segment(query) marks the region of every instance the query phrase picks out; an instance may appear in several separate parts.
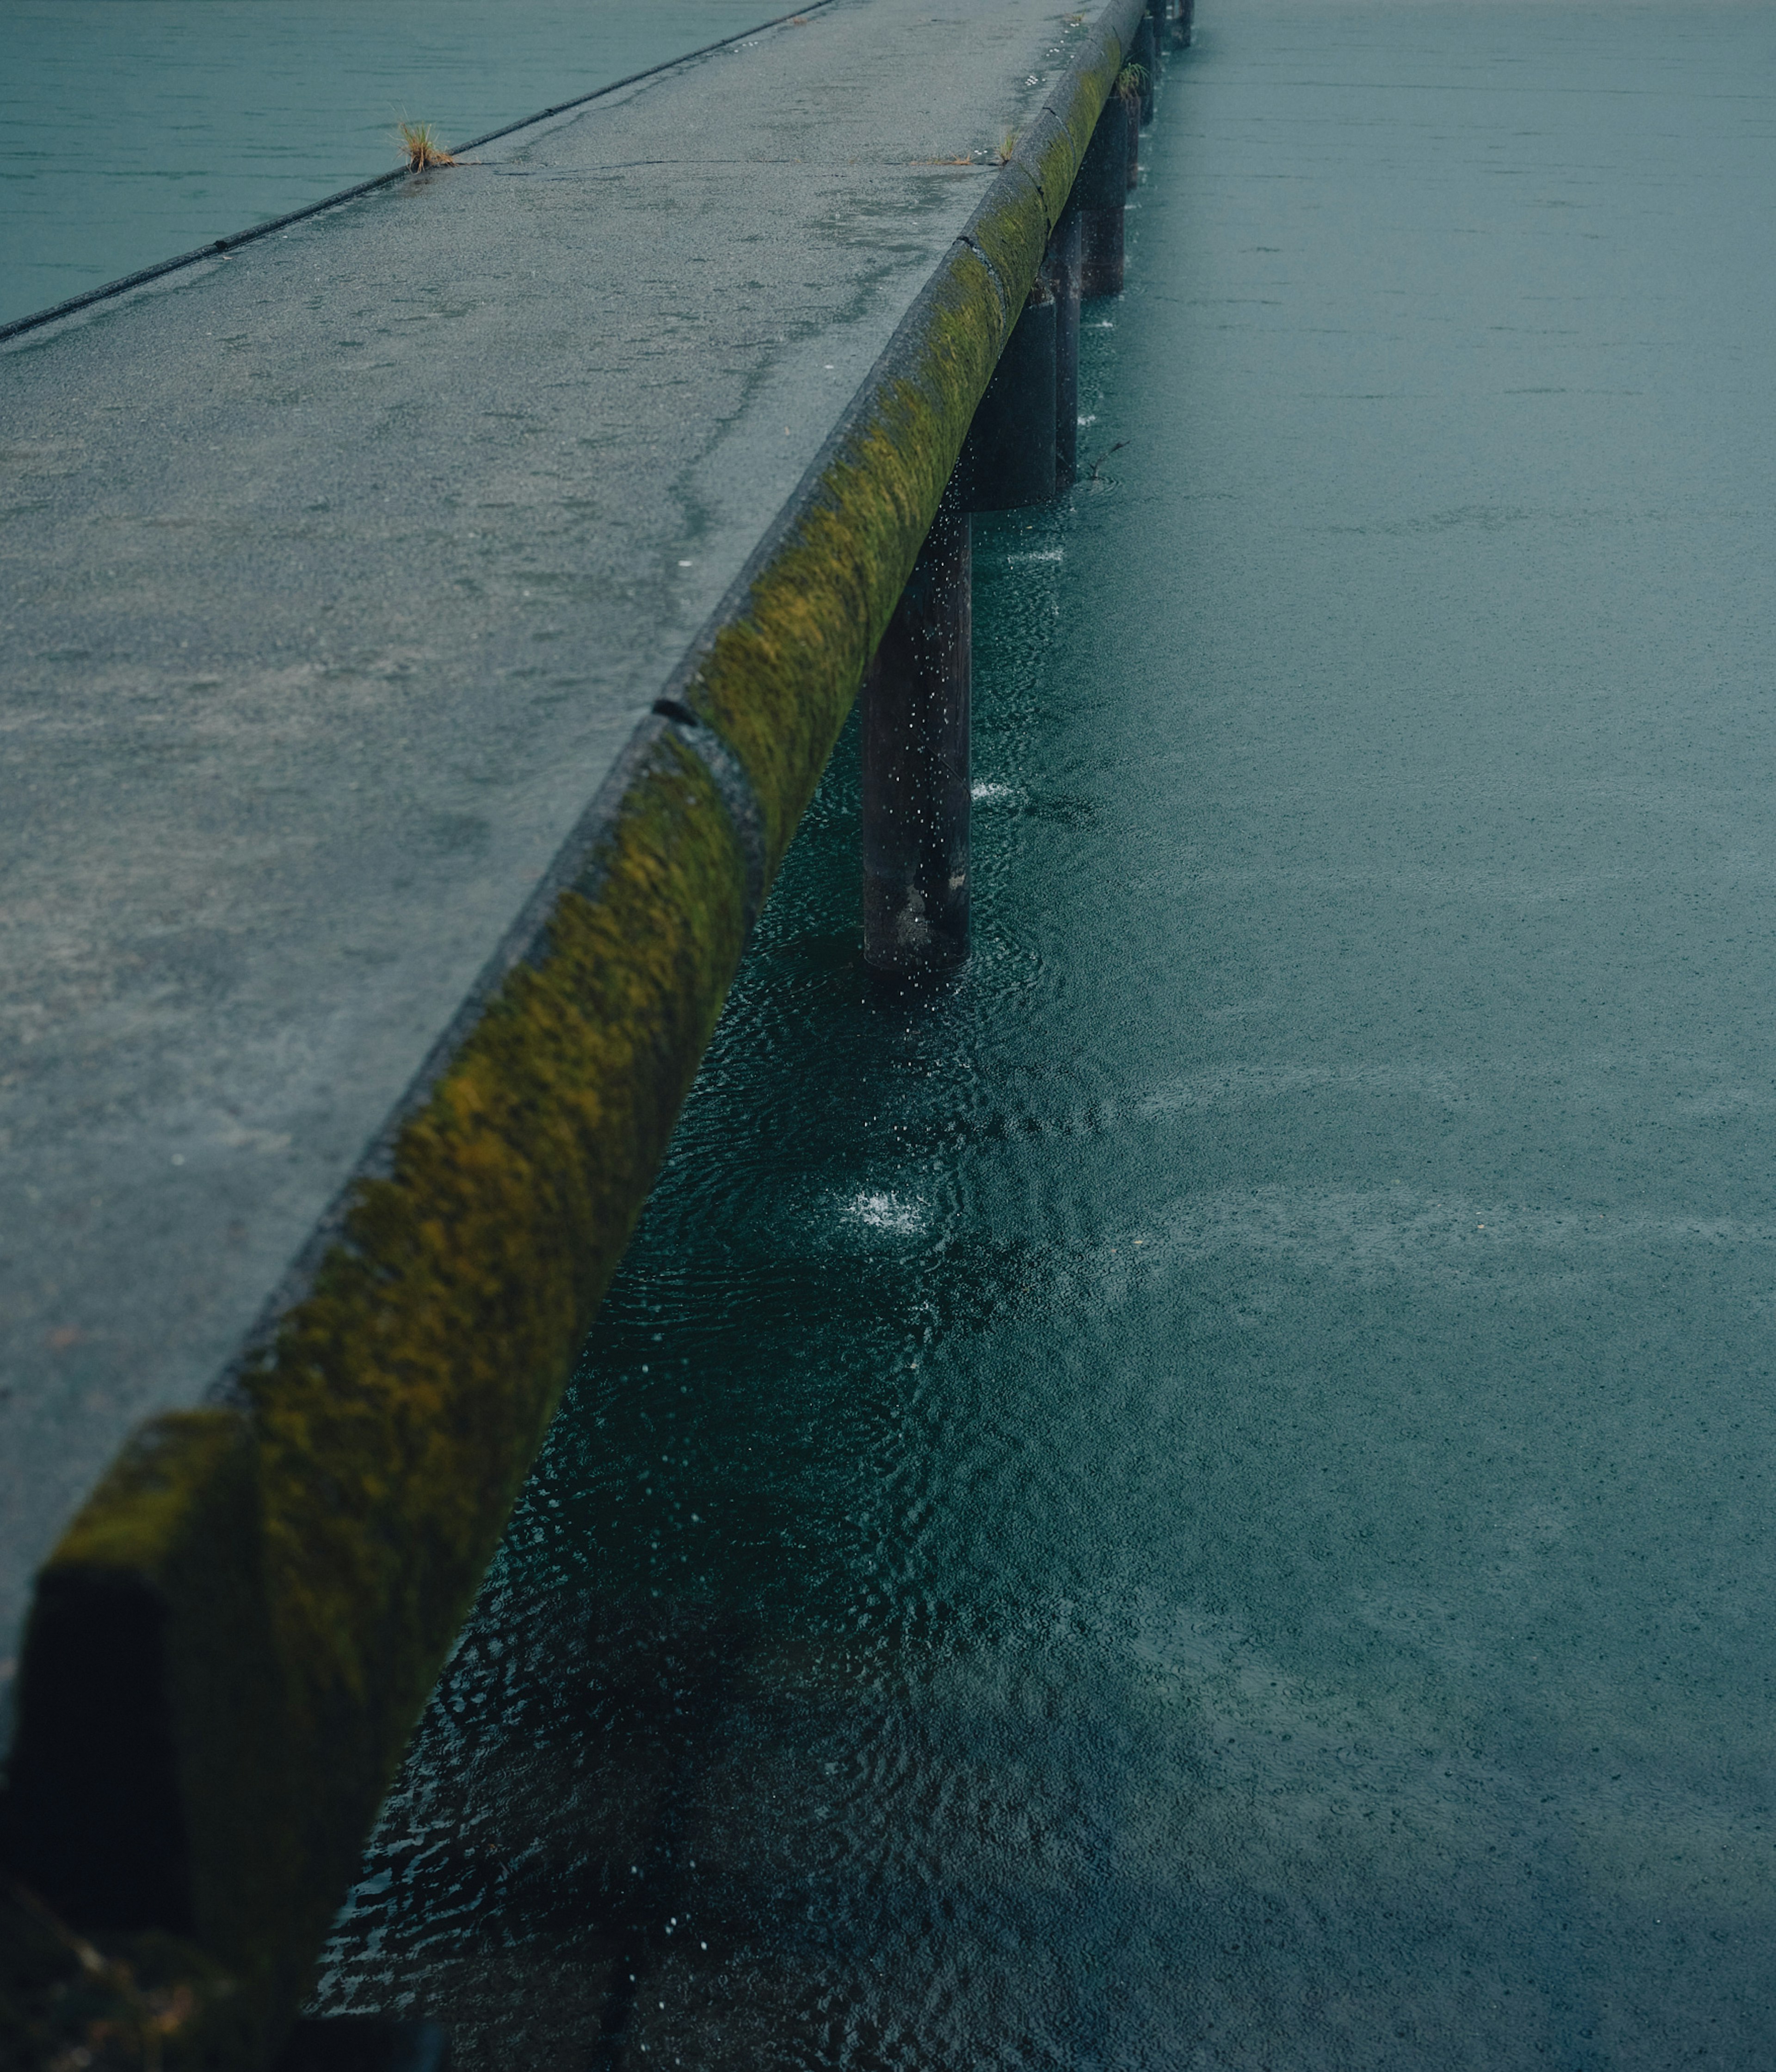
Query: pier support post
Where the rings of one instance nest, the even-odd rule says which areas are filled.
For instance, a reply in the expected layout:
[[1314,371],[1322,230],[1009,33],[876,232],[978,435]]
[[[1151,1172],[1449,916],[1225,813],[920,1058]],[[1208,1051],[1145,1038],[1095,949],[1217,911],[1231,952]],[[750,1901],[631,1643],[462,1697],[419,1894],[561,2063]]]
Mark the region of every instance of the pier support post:
[[1059,311],[1052,273],[1046,263],[1030,290],[1026,304],[974,416],[948,494],[970,511],[1007,510],[1047,504],[1057,494],[1057,354]]
[[969,912],[969,752],[972,615],[972,520],[959,497],[947,494],[865,678],[861,717],[864,960],[873,970],[910,980],[939,976],[958,966],[968,955]]
[[1076,473],[1081,226],[1079,208],[1071,199],[1047,243],[1039,273],[971,426],[951,491],[972,512],[1024,508],[1050,502],[1071,487]]
[[1081,217],[1076,203],[1071,198],[1047,243],[1042,264],[1022,314],[975,414],[951,484],[950,496],[973,512],[1025,508],[1050,503],[1073,487],[1077,466],[1079,335],[1081,262]]
[[1154,11],[1152,4],[1142,19],[1133,46],[1133,61],[1141,68],[1142,80],[1139,98],[1139,121],[1144,125],[1152,121],[1155,112],[1159,43]]
[[1050,240],[1044,261],[1044,276],[1051,282],[1056,310],[1055,354],[1055,436],[1054,493],[1059,496],[1071,489],[1076,478],[1078,436],[1078,385],[1081,278],[1081,213],[1075,202],[1070,200]]
[[1121,97],[1113,92],[1104,104],[1076,179],[1075,190],[1082,221],[1081,294],[1087,299],[1120,292],[1124,277],[1124,212],[1128,183],[1128,117]]
[[1173,23],[1173,40],[1174,47],[1189,47],[1194,40],[1194,0],[1178,0],[1178,11]]

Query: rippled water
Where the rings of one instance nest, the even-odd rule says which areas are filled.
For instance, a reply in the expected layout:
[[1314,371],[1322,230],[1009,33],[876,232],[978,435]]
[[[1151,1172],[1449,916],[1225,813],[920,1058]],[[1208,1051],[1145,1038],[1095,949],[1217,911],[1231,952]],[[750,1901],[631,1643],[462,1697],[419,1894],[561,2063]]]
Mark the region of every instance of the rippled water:
[[0,30],[0,323],[307,204],[399,162],[393,135],[397,118],[432,121],[442,140],[453,144],[704,46],[785,11],[770,0],[5,0]]
[[1089,313],[1083,446],[1098,474],[1055,513],[981,524],[976,560],[976,956],[953,993],[922,1005],[882,1000],[859,972],[854,751],[842,746],[767,912],[643,1224],[327,1955],[322,2005],[418,2008],[452,2021],[470,2067],[1636,2067],[1773,2062],[1772,1467],[1776,1460],[1776,1063],[1771,276],[1748,261],[1771,215],[1770,10],[1218,4],[1148,141],[1128,296]]

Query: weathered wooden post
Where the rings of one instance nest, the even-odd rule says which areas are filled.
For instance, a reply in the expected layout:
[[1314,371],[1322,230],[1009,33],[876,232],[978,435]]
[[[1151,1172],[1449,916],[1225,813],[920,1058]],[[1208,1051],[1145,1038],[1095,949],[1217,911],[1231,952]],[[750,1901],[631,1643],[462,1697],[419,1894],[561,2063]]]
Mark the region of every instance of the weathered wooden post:
[[1131,191],[1138,186],[1138,160],[1141,121],[1141,100],[1137,92],[1121,97],[1127,129],[1127,143],[1125,189]]
[[1076,202],[1071,199],[1049,241],[1043,271],[1051,282],[1056,309],[1054,493],[1059,496],[1071,489],[1076,478],[1078,435],[1078,388],[1081,261],[1081,214]]
[[1138,120],[1142,125],[1152,121],[1155,111],[1160,39],[1152,4],[1142,18],[1133,46],[1133,61],[1141,68],[1141,83],[1138,101]]
[[911,980],[940,976],[967,958],[969,923],[969,756],[972,616],[972,520],[952,483],[865,678],[861,717],[863,903],[865,962],[878,972]]
[[1121,291],[1124,275],[1124,210],[1128,186],[1128,118],[1120,95],[1112,92],[1104,105],[1075,182],[1075,193],[1082,217],[1081,294],[1087,299]]
[[1173,41],[1175,47],[1189,47],[1192,43],[1194,36],[1194,0],[1178,0],[1178,6],[1173,27]]

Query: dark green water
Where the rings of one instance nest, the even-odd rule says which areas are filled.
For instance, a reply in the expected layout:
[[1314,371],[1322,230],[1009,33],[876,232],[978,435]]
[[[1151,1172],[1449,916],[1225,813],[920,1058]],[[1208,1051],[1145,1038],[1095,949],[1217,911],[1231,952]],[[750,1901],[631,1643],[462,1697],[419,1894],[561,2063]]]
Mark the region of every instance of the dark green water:
[[1128,294],[1087,311],[1084,450],[1103,462],[1062,509],[981,526],[976,550],[976,956],[952,994],[919,1006],[877,999],[858,969],[855,756],[843,745],[766,916],[643,1227],[328,1953],[323,2006],[416,2008],[453,2021],[470,2067],[1646,2067],[1776,2062],[1772,1469],[1776,1462],[1776,872],[1773,384],[1771,10],[1279,4],[1205,7],[1199,49],[1172,63],[1133,231]]

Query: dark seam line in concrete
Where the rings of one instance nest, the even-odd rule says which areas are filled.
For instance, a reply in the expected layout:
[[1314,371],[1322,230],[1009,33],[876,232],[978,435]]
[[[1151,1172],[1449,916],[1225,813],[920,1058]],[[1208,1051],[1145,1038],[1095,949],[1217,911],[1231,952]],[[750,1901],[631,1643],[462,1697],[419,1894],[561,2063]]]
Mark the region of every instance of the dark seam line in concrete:
[[972,250],[985,265],[993,284],[998,298],[1001,325],[1008,329],[1013,305],[1009,286],[1000,269],[989,254],[976,239],[965,231],[959,235],[956,242]]
[[[181,269],[233,251],[413,175],[407,166],[401,166],[257,226],[143,269],[40,311],[0,324],[0,344]],[[770,18],[726,37],[483,134],[451,149],[454,157],[473,150],[778,27],[791,23],[833,4],[835,0],[808,0],[808,4],[791,14]]]

